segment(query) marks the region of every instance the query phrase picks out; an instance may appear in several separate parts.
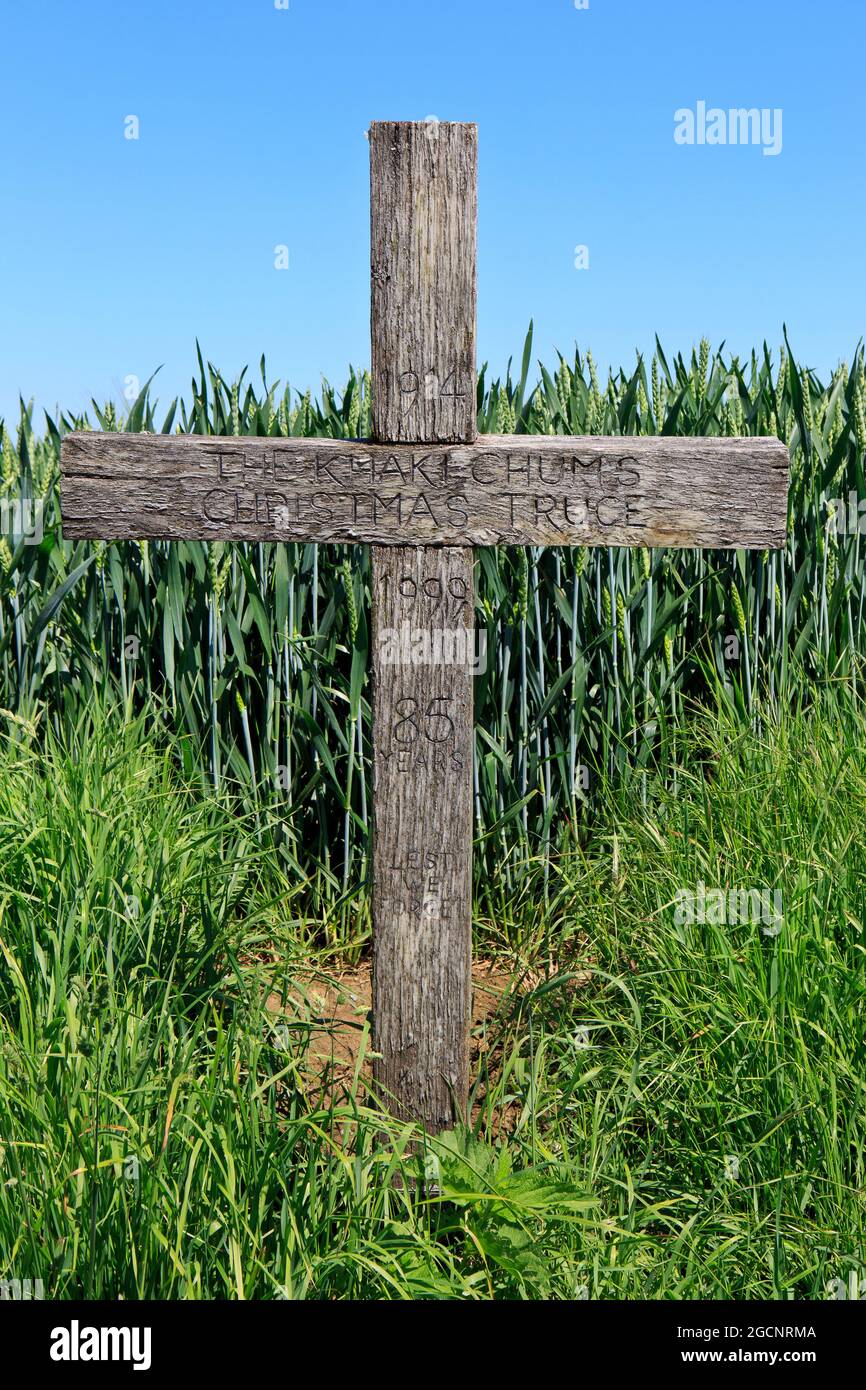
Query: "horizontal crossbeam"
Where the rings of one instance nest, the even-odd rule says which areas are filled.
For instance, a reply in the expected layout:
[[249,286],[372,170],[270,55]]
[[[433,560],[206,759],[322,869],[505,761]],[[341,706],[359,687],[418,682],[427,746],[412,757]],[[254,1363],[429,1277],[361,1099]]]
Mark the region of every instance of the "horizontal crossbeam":
[[778,548],[784,546],[789,462],[786,446],[775,438],[481,436],[474,444],[394,444],[302,438],[194,436],[75,432],[64,438],[61,457],[63,533],[68,538],[355,542],[402,545],[558,545],[737,548]]

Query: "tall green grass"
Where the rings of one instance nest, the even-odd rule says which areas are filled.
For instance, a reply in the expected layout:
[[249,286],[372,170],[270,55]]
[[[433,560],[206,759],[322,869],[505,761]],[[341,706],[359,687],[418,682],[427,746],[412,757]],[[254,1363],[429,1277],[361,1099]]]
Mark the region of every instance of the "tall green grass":
[[[708,347],[669,360],[658,344],[652,359],[600,381],[589,351],[531,379],[531,328],[518,375],[490,381],[482,368],[477,399],[480,430],[551,433],[777,435],[789,444],[792,459],[788,543],[781,553],[581,549],[479,550],[476,566],[477,622],[488,634],[488,671],[476,680],[476,860],[479,890],[501,881],[515,891],[528,864],[550,856],[578,834],[602,774],[674,766],[687,702],[721,697],[743,717],[752,718],[761,699],[787,701],[800,686],[862,682],[866,586],[860,533],[839,535],[830,524],[829,498],[865,497],[866,390],[862,349],[824,385],[784,347],[774,363],[766,346],[743,362]],[[149,382],[125,416],[94,403],[93,416],[46,418],[42,434],[24,403],[17,431],[2,429],[3,496],[35,495],[45,503],[46,535],[40,547],[0,543],[0,705],[61,729],[91,703],[118,689],[130,710],[158,709],[163,725],[181,733],[185,774],[217,789],[229,783],[322,917],[337,940],[365,929],[354,900],[366,863],[369,802],[368,555],[362,547],[183,543],[63,543],[56,474],[60,439],[71,428],[345,437],[369,432],[369,376],[352,372],[342,394],[324,383],[318,401],[263,378],[257,391],[245,378],[228,384],[200,355],[189,399],[158,412]]]
[[[42,1280],[44,1297],[277,1298],[823,1298],[866,1277],[866,1126],[863,1029],[866,902],[866,721],[860,706],[823,693],[791,710],[764,711],[759,732],[725,709],[697,715],[680,731],[677,789],[634,771],[596,788],[596,831],[586,844],[528,862],[524,887],[476,922],[480,945],[513,964],[518,990],[489,1024],[473,1095],[480,1107],[475,1125],[408,1158],[409,1132],[372,1109],[357,1075],[335,1085],[327,1099],[303,1058],[317,1010],[300,1002],[279,1019],[264,1002],[294,985],[309,962],[305,893],[287,884],[276,846],[263,844],[254,818],[182,774],[176,734],[157,739],[147,720],[95,705],[63,738],[16,723],[0,740],[0,1279]],[[723,887],[779,887],[783,900],[783,930],[769,937],[756,925],[679,925],[672,906],[678,889],[702,882]]]

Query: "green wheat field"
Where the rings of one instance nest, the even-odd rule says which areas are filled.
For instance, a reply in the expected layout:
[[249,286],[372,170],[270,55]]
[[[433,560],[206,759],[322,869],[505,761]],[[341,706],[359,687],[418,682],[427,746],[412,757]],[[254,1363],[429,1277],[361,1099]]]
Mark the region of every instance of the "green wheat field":
[[[476,682],[474,948],[494,999],[474,1020],[472,1108],[467,1127],[429,1141],[377,1110],[367,1087],[372,1042],[362,987],[369,958],[369,559],[362,546],[63,542],[57,464],[61,437],[71,429],[356,437],[370,432],[367,372],[312,399],[266,377],[228,382],[199,354],[189,399],[157,405],[154,380],[122,411],[110,404],[39,420],[27,404],[2,430],[2,502],[41,501],[43,538],[0,539],[0,1294],[28,1281],[48,1299],[780,1299],[856,1297],[866,1285],[866,705],[866,506],[861,537],[857,507],[866,494],[866,381],[862,348],[825,383],[798,362],[788,343],[740,361],[703,343],[685,356],[654,355],[600,381],[590,352],[534,366],[531,327],[519,367],[478,379],[479,429],[509,433],[776,435],[791,448],[788,542],[784,552],[497,548],[476,552],[476,624],[487,636],[487,667]],[[781,923],[682,921],[677,895],[696,888],[781,893]]]

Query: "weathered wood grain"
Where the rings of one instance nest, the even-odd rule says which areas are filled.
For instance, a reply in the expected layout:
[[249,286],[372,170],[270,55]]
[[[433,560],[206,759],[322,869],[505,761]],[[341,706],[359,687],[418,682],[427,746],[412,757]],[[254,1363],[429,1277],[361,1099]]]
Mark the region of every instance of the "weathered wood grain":
[[[374,1082],[394,1112],[436,1133],[464,1115],[468,1091],[468,1028],[471,1009],[472,677],[467,648],[453,643],[474,629],[473,558],[470,548],[401,545],[371,547],[373,666],[373,984]],[[423,462],[430,445],[473,441],[475,434],[475,287],[476,135],[474,127],[377,123],[371,130],[371,365],[374,435],[387,451],[370,459],[370,487],[390,486],[396,495],[380,505],[395,515],[397,538],[410,540],[416,520],[426,515],[428,534],[453,513],[454,497],[445,460]],[[408,438],[416,447],[405,471],[390,446]],[[426,495],[430,486],[441,489],[438,501]],[[402,493],[407,484],[416,492],[411,502]],[[379,519],[374,497],[370,517]]]
[[468,1033],[471,992],[471,901],[473,712],[471,659],[474,612],[472,551],[463,548],[377,547],[373,551],[372,616],[373,690],[373,836],[372,879],[374,1078],[382,1096],[399,1118],[420,1121],[432,1134],[454,1123],[465,1109],[468,1085]]
[[68,538],[140,538],[368,542],[384,545],[627,545],[764,549],[784,546],[787,504],[788,452],[776,438],[739,438],[480,436],[475,444],[386,444],[363,441],[95,433],[72,433],[62,442],[62,529]]
[[378,347],[372,362],[372,427],[376,439],[399,441],[473,440],[476,434],[475,373],[476,300],[477,126],[431,120],[426,122],[374,122],[369,129],[371,212],[371,337]]

